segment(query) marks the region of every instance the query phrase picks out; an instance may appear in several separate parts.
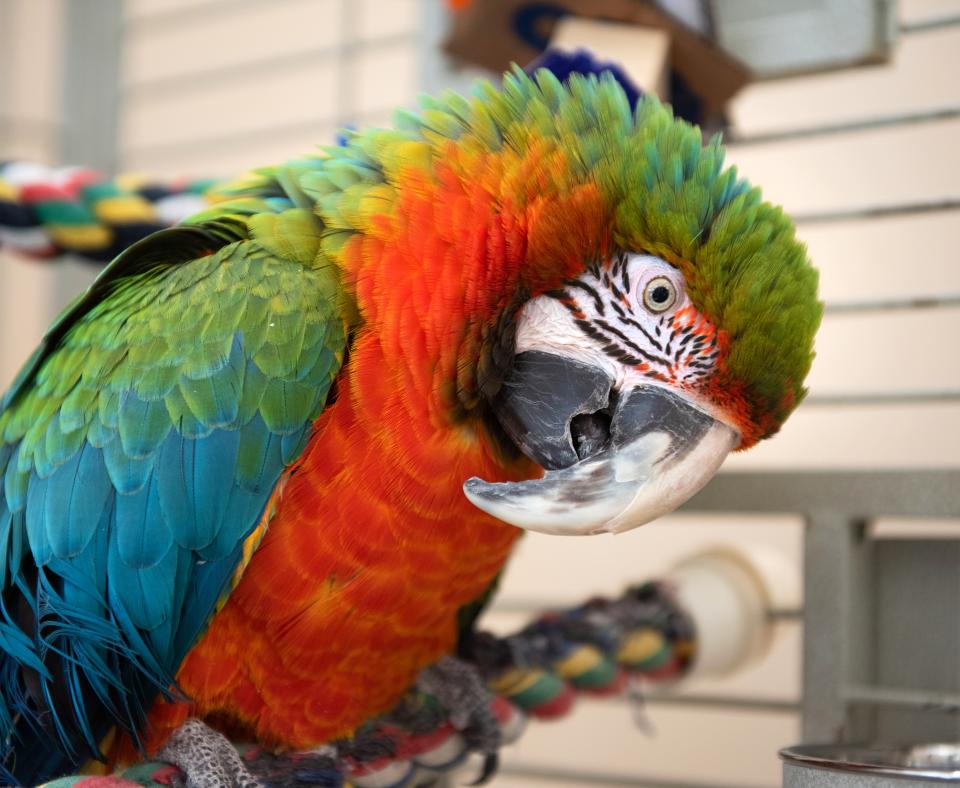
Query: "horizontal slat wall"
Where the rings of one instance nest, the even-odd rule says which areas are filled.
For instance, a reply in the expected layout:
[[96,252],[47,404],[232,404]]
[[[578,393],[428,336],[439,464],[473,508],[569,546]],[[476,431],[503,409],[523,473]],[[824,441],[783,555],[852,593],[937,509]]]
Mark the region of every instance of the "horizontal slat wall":
[[910,205],[960,199],[960,161],[949,155],[949,148],[960,136],[959,117],[929,123],[909,124],[773,143],[731,146],[728,159],[749,179],[761,185],[767,198],[781,204],[800,219],[853,209]]
[[208,151],[222,141],[230,142],[238,138],[269,138],[275,127],[329,125],[337,115],[336,103],[340,65],[335,55],[320,56],[314,63],[302,64],[278,74],[271,70],[182,88],[176,92],[164,90],[161,95],[145,89],[142,97],[134,91],[126,100],[122,133],[125,154],[144,158],[195,145]]
[[[572,604],[598,589],[597,583],[613,583],[610,590],[619,590],[617,583],[659,575],[692,551],[705,546],[725,546],[762,543],[770,549],[794,554],[801,549],[800,518],[778,518],[736,515],[709,518],[688,513],[679,513],[664,517],[644,528],[622,534],[563,539],[546,535],[530,534],[523,537],[509,566],[508,584],[499,596],[502,602]],[[705,535],[705,521],[709,526],[709,533]],[[656,550],[646,548],[655,542]],[[551,583],[542,582],[549,576]]]
[[[960,233],[960,104],[960,23],[960,2],[913,2],[900,6],[902,23],[917,30],[901,34],[892,63],[757,84],[746,89],[734,104],[729,160],[798,218],[798,230],[821,274],[821,293],[828,306],[810,379],[811,396],[776,438],[728,460],[725,470],[820,469],[825,467],[892,468],[960,465],[960,398],[947,394],[960,392],[960,355],[953,346],[960,333],[960,260],[956,239]],[[613,705],[586,704],[560,726],[533,723],[531,732],[506,755],[502,785],[511,787],[570,786],[609,784],[663,786],[697,781],[707,785],[780,785],[776,749],[799,739],[799,726],[790,705],[800,698],[801,625],[789,618],[778,623],[773,649],[760,664],[724,680],[692,681],[670,691],[701,705],[648,704],[647,715],[664,733],[650,741]],[[489,624],[498,631],[508,632],[539,606],[568,602],[591,593],[616,593],[629,583],[662,573],[679,558],[710,546],[761,546],[801,563],[802,525],[796,520],[738,516],[714,517],[674,515],[629,534],[581,540],[526,536],[509,568]],[[748,711],[736,705],[724,710],[709,704],[712,698],[755,705]],[[954,209],[932,210],[933,203],[958,204]],[[864,217],[860,214],[880,208],[883,215]],[[910,300],[926,303],[911,309]]]
[[813,396],[842,394],[852,392],[878,394],[906,389],[924,392],[960,390],[960,353],[949,347],[946,338],[956,336],[960,323],[960,307],[917,309],[908,311],[869,312],[833,315],[828,312],[818,336],[819,353],[809,379]]
[[925,213],[907,213],[878,220],[870,219],[801,225],[800,234],[820,272],[821,297],[831,304],[881,300],[891,298],[913,299],[934,297],[960,292],[960,253],[956,241],[960,234],[960,209]]
[[279,161],[334,141],[336,129],[343,124],[362,125],[385,120],[393,108],[413,103],[420,79],[418,51],[420,3],[416,0],[273,0],[269,4],[242,0],[165,0],[154,2],[131,0],[127,5],[120,144],[124,169],[168,173],[175,172],[223,175]]
[[[778,785],[780,768],[774,753],[761,751],[767,741],[794,742],[800,734],[795,713],[758,713],[741,710],[731,711],[706,707],[694,710],[650,702],[644,709],[644,716],[654,728],[651,736],[642,732],[632,716],[630,707],[623,702],[583,701],[577,712],[557,722],[530,724],[522,740],[523,761],[509,756],[505,760],[505,772],[516,766],[547,772],[559,786],[565,777],[578,775],[605,775],[609,778],[620,777],[623,784],[637,786],[684,782],[712,786],[764,787]],[[594,778],[593,785],[603,784]]]
[[[208,87],[207,80],[218,79],[225,84],[231,80],[231,70],[241,74],[262,73],[264,64],[270,67],[318,52],[334,51],[340,42],[341,18],[339,0],[283,0],[276,2],[223,7],[197,4],[191,14],[180,12],[173,16],[132,14],[128,5],[124,46],[126,59],[122,83],[126,90],[149,95],[153,92],[196,89],[198,85]],[[223,42],[226,46],[216,46],[213,42]]]
[[888,468],[957,467],[960,435],[960,404],[949,400],[942,402],[906,402],[855,404],[832,406],[807,405],[795,414],[775,438],[747,452],[732,455],[723,466],[725,470],[821,469],[825,467],[838,467],[871,469]]
[[63,0],[34,0],[34,2],[0,2],[0,158],[51,162],[56,156],[61,120],[59,97],[59,83],[63,44],[62,28]]
[[901,28],[906,31],[912,31],[929,25],[941,26],[946,22],[955,22],[960,21],[960,4],[955,0],[899,0],[897,7]]
[[960,26],[950,26],[907,35],[896,44],[895,63],[814,75],[809,77],[767,82],[751,87],[733,101],[730,110],[734,136],[754,136],[779,134],[793,134],[819,128],[930,113],[934,111],[959,110],[955,76],[960,70]]

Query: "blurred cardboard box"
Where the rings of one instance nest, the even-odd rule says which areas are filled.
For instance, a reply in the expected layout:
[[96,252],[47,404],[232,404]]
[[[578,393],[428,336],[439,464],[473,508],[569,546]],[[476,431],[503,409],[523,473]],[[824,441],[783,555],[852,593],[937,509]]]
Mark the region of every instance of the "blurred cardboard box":
[[610,61],[621,66],[643,92],[655,94],[669,101],[669,60],[670,36],[665,30],[583,18],[570,15],[559,19],[554,28],[550,43],[551,47],[569,51],[585,48],[602,54],[603,61]]
[[[570,17],[617,24],[625,28],[663,30],[669,35],[669,66],[703,102],[705,117],[720,116],[726,103],[750,78],[749,70],[733,57],[647,0],[553,0],[549,3],[527,0],[459,0],[452,15],[452,27],[444,46],[446,52],[455,57],[497,72],[503,71],[513,62],[524,65],[536,58],[551,42],[560,20]],[[638,35],[634,41],[638,52],[645,46],[657,46],[649,36]],[[616,60],[615,52],[593,51],[599,59]],[[621,48],[624,42],[618,33]]]

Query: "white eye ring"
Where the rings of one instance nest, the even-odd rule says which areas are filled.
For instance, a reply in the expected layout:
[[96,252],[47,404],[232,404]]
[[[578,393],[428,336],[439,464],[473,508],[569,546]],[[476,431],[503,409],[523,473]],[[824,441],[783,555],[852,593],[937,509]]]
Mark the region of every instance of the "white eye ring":
[[672,280],[664,276],[658,276],[651,279],[643,288],[642,297],[643,306],[649,311],[656,314],[665,312],[675,305],[678,299],[677,287]]

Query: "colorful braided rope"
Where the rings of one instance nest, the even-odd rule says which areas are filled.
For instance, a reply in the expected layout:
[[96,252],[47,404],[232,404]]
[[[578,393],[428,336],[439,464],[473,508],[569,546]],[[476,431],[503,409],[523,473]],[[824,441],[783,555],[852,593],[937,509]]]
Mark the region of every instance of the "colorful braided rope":
[[[544,614],[515,634],[504,638],[480,632],[462,657],[479,672],[490,692],[483,700],[499,727],[499,745],[514,743],[522,734],[529,718],[553,720],[570,713],[578,695],[611,696],[624,693],[634,679],[661,681],[680,677],[687,671],[695,652],[695,636],[692,619],[676,604],[668,588],[656,582],[630,589],[617,599],[596,598],[572,609]],[[461,765],[471,752],[487,752],[485,777],[495,768],[495,758],[470,724],[460,721],[422,688],[412,690],[395,709],[367,724],[349,740],[339,741],[312,753],[274,754],[255,747],[239,748],[250,771],[268,788],[305,785],[365,788],[401,788],[430,785],[440,774]],[[71,776],[47,783],[45,788],[123,788],[182,784],[182,775],[174,766],[147,762],[112,776]]]
[[168,227],[209,205],[207,194],[215,180],[185,180],[163,184],[142,177],[126,176],[110,179],[92,170],[76,167],[52,168],[25,162],[0,163],[0,245],[30,257],[48,259],[64,254],[71,254],[96,264],[105,264],[131,244],[155,231]]

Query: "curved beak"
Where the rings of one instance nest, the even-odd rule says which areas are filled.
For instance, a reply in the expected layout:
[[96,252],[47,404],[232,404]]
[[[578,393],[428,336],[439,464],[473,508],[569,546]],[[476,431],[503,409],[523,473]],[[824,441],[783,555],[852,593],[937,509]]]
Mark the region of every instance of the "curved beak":
[[465,494],[474,505],[497,518],[521,528],[553,534],[579,535],[626,531],[669,513],[702,488],[712,477],[739,440],[738,432],[709,415],[681,394],[659,385],[643,384],[617,390],[609,373],[591,365],[543,351],[528,351],[517,355],[514,367],[494,405],[501,423],[521,450],[546,469],[542,478],[523,482],[489,483],[474,477],[464,483]]

